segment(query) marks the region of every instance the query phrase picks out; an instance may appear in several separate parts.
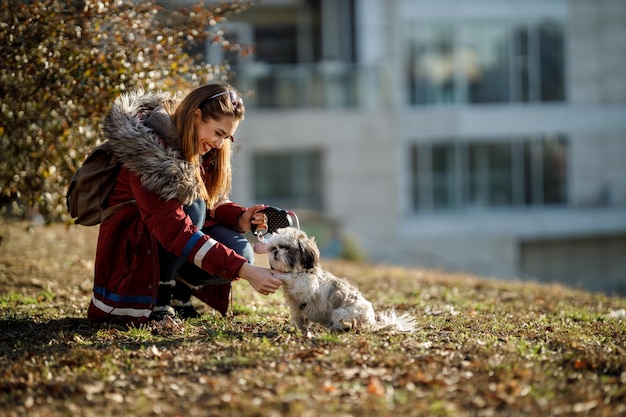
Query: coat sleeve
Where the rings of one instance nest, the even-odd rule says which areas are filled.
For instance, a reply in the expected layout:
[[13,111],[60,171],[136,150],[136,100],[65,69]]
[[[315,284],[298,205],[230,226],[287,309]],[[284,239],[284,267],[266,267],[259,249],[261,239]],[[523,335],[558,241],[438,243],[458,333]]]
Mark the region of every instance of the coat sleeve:
[[184,211],[180,202],[174,199],[166,202],[155,193],[149,192],[142,187],[140,177],[130,174],[130,186],[137,203],[138,210],[143,221],[148,229],[166,250],[180,256],[185,256],[187,260],[209,273],[232,281],[238,278],[237,272],[247,260],[231,249],[213,239],[208,235],[199,230],[191,221]]
[[230,201],[218,205],[219,206],[210,212],[214,221],[218,223],[228,227],[240,233],[245,232],[239,228],[239,219],[246,209],[245,207],[241,206]]

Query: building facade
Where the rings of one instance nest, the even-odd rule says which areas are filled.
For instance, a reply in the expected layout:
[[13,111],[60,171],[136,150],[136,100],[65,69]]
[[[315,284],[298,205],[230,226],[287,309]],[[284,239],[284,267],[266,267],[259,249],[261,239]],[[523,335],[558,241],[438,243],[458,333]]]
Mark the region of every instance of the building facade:
[[228,35],[238,42],[255,44],[256,52],[245,57],[229,56],[210,45],[207,50],[210,61],[228,59],[235,73],[233,84],[243,92],[248,112],[238,132],[238,148],[234,158],[233,199],[246,204],[261,202],[295,210],[323,245],[337,233],[355,239],[371,261],[472,272],[489,277],[556,281],[597,291],[626,294],[626,1],[617,0],[267,0],[225,23]]

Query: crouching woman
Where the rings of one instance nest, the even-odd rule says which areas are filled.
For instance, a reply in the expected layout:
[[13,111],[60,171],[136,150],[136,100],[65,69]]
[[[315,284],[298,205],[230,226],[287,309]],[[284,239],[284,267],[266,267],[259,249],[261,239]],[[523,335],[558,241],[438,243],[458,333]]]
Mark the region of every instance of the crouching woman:
[[253,224],[264,226],[264,215],[258,212],[262,205],[245,208],[227,200],[231,184],[231,144],[236,130],[245,113],[243,102],[235,90],[228,85],[210,84],[195,89],[179,102],[162,93],[134,92],[117,97],[104,121],[103,132],[122,167],[107,206],[133,201],[100,224],[95,264],[94,290],[88,313],[88,319],[141,323],[150,320],[179,320],[198,315],[189,300],[192,294],[223,314],[227,311],[231,282],[241,279],[246,280],[257,291],[265,295],[275,292],[281,284],[269,269],[252,266],[254,256],[249,244],[242,234],[250,230]]

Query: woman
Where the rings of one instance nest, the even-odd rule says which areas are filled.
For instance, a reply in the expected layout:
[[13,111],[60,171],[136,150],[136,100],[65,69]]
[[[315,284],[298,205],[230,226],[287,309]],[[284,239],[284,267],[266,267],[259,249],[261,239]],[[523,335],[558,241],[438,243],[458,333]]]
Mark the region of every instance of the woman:
[[227,309],[231,282],[240,278],[248,281],[255,290],[265,295],[275,292],[282,283],[268,269],[252,266],[254,255],[247,240],[240,234],[250,230],[252,224],[264,226],[264,215],[257,211],[264,206],[256,205],[247,209],[226,200],[231,184],[231,141],[245,111],[242,100],[229,85],[211,84],[195,89],[178,104],[163,93],[145,93],[141,91],[120,96],[114,103],[104,122],[103,135],[111,143],[112,151],[122,165],[114,190],[108,201],[109,206],[128,201],[135,201],[114,214],[100,225],[95,264],[94,292],[88,311],[88,318],[92,320],[120,320],[130,323],[139,323],[151,320],[175,320],[173,304],[183,318],[197,315],[189,301],[192,293],[224,315]]

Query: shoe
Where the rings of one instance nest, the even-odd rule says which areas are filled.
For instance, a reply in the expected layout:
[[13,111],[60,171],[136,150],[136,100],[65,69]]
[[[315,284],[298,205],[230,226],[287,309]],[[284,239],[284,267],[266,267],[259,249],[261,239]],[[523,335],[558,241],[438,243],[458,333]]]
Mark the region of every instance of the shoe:
[[184,320],[196,318],[199,318],[201,315],[197,312],[193,306],[189,305],[184,305],[186,306],[175,306],[174,309],[177,317]]
[[178,327],[183,324],[182,320],[177,317],[175,310],[171,306],[167,305],[168,306],[155,306],[152,313],[148,319],[155,324],[162,326],[173,326]]

